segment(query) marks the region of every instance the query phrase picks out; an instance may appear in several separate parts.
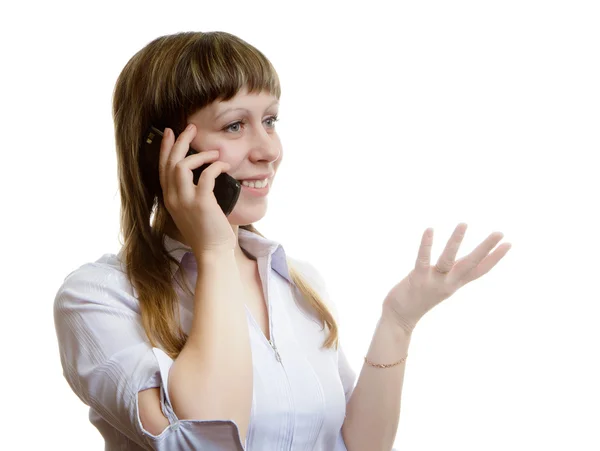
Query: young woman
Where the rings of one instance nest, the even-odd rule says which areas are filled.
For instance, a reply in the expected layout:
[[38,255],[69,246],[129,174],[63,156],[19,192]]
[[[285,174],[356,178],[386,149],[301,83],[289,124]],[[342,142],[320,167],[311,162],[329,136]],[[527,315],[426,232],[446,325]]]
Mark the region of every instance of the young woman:
[[[251,225],[265,216],[268,194],[282,160],[282,146],[275,129],[280,95],[279,79],[273,67],[263,54],[241,39],[225,32],[188,32],[156,38],[131,58],[116,81],[113,106],[121,202],[121,231],[125,241],[118,255],[108,254],[69,273],[55,297],[55,322],[64,374],[72,389],[90,408],[90,419],[104,437],[107,450],[381,450],[391,450],[397,429],[405,361],[412,331],[422,315],[461,286],[489,271],[508,250],[506,245],[487,256],[503,235],[494,233],[468,257],[453,263],[466,225],[460,224],[435,268],[428,265],[433,230],[425,231],[415,270],[389,291],[358,381],[338,343],[335,306],[328,295],[322,278],[311,264],[287,256],[282,245],[263,236]],[[213,194],[216,177],[225,171],[244,185],[235,209],[226,217]],[[143,142],[150,125],[165,131],[159,151],[151,153]],[[192,170],[210,163],[195,185]],[[185,157],[190,146],[199,153]]]

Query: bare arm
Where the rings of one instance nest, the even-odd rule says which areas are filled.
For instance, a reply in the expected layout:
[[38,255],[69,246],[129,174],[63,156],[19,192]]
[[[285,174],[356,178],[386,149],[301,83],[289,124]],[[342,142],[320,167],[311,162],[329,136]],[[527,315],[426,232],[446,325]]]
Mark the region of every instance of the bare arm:
[[[188,340],[170,369],[169,376],[168,392],[174,411],[178,418],[203,420],[228,419],[237,423],[242,443],[245,442],[249,421],[252,398],[253,376],[250,342],[244,303],[245,294],[233,250],[231,252],[196,256],[198,268],[193,318]],[[160,433],[168,424],[160,409],[158,388],[139,392],[140,416],[145,428],[149,427]]]
[[151,388],[138,392],[138,401],[140,420],[145,430],[154,435],[159,435],[169,424],[168,419],[163,415],[160,404],[160,388]]
[[[405,368],[405,362],[389,368],[378,368],[370,366],[365,361],[355,388],[348,403],[346,417],[342,429],[342,434],[348,451],[368,450],[387,451],[392,449],[398,427],[401,401],[401,397]],[[368,360],[375,363],[388,364],[397,362],[407,355],[411,335],[394,323],[381,318],[378,323],[367,356]]]

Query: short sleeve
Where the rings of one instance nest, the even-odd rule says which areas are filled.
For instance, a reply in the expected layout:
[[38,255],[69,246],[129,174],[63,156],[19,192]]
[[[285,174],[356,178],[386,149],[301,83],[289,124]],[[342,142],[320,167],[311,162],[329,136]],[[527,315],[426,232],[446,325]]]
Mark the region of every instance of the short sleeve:
[[[54,316],[63,374],[72,389],[82,401],[93,409],[113,427],[144,449],[172,451],[198,449],[215,451],[230,450],[243,450],[237,425],[231,420],[179,420],[172,409],[168,394],[168,374],[173,360],[161,350],[150,346],[142,326],[138,303],[127,281],[125,274],[112,267],[95,263],[88,263],[67,276],[56,295],[54,303]],[[159,386],[161,394],[161,407],[170,424],[161,434],[155,436],[143,428],[138,411],[138,391]]]

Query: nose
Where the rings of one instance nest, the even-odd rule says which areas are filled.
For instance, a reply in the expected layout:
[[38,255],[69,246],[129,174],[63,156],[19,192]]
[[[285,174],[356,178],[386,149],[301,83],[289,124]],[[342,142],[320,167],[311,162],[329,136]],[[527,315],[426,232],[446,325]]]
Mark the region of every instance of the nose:
[[279,157],[280,150],[279,139],[278,139],[275,131],[268,132],[264,127],[258,127],[253,134],[251,144],[251,149],[250,153],[259,158],[274,161]]

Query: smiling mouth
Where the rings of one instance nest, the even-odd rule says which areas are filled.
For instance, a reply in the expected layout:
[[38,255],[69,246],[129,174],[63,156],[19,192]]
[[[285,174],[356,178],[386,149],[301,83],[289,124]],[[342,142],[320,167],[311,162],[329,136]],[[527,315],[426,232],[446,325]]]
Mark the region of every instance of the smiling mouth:
[[269,178],[262,180],[253,180],[249,181],[245,180],[238,180],[239,183],[243,186],[251,188],[260,189],[266,187],[269,183]]

